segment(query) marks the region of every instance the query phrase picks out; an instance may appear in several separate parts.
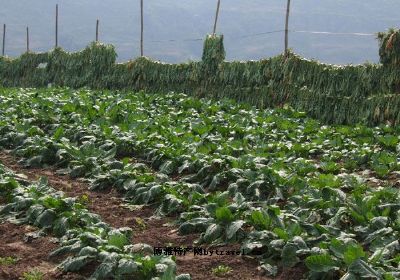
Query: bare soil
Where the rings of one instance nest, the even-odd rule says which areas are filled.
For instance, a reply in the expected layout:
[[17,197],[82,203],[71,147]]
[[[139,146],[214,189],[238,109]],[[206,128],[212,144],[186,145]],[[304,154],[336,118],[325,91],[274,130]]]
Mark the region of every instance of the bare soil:
[[75,273],[64,274],[58,271],[57,266],[62,259],[56,258],[49,259],[49,254],[58,247],[57,243],[53,238],[48,236],[35,239],[30,239],[27,243],[25,236],[28,233],[34,232],[38,230],[37,228],[27,225],[17,225],[10,223],[4,223],[0,225],[0,234],[1,238],[0,247],[0,257],[4,258],[11,257],[15,259],[15,263],[7,265],[0,265],[0,279],[15,280],[21,279],[24,273],[35,271],[35,270],[43,273],[43,279],[49,280],[52,279],[58,279],[65,280],[69,279],[74,280],[85,279],[84,275],[73,274]]
[[[87,207],[92,212],[101,216],[103,220],[114,227],[131,227],[134,232],[132,243],[144,243],[154,247],[187,247],[194,246],[193,242],[199,237],[195,234],[182,236],[177,233],[176,227],[172,223],[174,218],[164,218],[158,219],[153,216],[154,209],[147,207],[131,210],[122,206],[123,201],[116,191],[111,189],[108,191],[99,192],[89,191],[88,184],[80,180],[73,180],[66,176],[57,175],[54,169],[27,169],[18,164],[17,160],[8,153],[4,151],[0,153],[0,161],[6,166],[16,173],[25,174],[29,180],[36,180],[43,176],[47,177],[50,184],[53,188],[63,191],[68,197],[79,197],[84,195],[89,198]],[[267,280],[272,279],[262,276],[258,268],[258,262],[251,258],[239,256],[194,256],[193,253],[189,253],[184,256],[177,256],[176,259],[178,273],[189,273],[193,280],[220,279]],[[276,279],[281,280],[293,280],[301,279],[304,272],[304,268],[294,268],[283,271]],[[221,278],[214,275],[212,270],[220,265],[232,267],[232,271]],[[220,250],[239,250],[239,245],[235,245],[218,248]],[[69,275],[70,278],[62,278],[59,273],[55,279],[80,279],[73,275]],[[6,244],[3,239],[0,239],[0,248]],[[44,251],[42,254],[47,256],[50,251]],[[41,251],[39,245],[36,250]],[[8,231],[3,232],[8,236]]]

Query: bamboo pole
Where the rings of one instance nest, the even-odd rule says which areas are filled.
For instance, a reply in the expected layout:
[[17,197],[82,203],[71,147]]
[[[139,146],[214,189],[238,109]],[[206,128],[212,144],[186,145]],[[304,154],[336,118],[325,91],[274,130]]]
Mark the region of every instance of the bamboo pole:
[[55,46],[57,49],[58,45],[58,4],[56,4],[56,19],[55,34]]
[[140,1],[141,7],[141,36],[140,47],[140,51],[142,58],[144,55],[144,24],[144,7],[143,0]]
[[216,31],[219,14],[220,8],[220,0],[218,0],[216,13],[215,18],[213,30],[213,36],[217,35],[216,34]]
[[97,18],[96,25],[96,42],[100,41],[99,40],[99,21]]
[[27,52],[31,51],[30,50],[30,44],[29,39],[30,41],[29,34],[29,27],[26,27],[26,44]]
[[289,55],[288,54],[288,38],[289,28],[289,24],[290,8],[291,0],[288,0],[287,3],[286,17],[285,26],[285,56]]
[[6,30],[6,24],[4,24],[3,27],[3,34],[2,49],[2,56],[5,56],[5,46]]

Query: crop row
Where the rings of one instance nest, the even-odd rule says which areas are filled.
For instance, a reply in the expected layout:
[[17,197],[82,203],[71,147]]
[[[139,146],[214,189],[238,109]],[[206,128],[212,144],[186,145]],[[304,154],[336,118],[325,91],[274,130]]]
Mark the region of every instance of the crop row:
[[[0,206],[0,221],[7,221],[18,224],[31,224],[39,227],[38,236],[42,232],[49,233],[59,238],[60,247],[51,253],[50,257],[65,256],[64,261],[58,266],[66,272],[76,272],[88,267],[93,264],[97,267],[89,279],[107,279],[111,277],[117,279],[127,279],[132,276],[141,279],[160,279],[170,280],[175,278],[176,265],[171,258],[153,255],[153,248],[145,244],[131,244],[132,229],[128,228],[113,228],[103,222],[98,215],[90,213],[85,207],[84,201],[80,198],[67,198],[62,192],[58,192],[48,185],[47,180],[43,178],[35,183],[31,183],[16,176],[0,164],[0,195],[7,200],[4,205]],[[187,275],[181,275],[175,279],[190,279]]]

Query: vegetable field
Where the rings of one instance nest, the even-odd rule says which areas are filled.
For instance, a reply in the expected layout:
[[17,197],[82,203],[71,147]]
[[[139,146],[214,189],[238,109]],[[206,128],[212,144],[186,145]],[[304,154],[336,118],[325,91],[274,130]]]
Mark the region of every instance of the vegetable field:
[[[148,94],[143,92],[59,89],[0,89],[0,149],[18,159],[21,166],[55,171],[72,179],[89,182],[90,192],[116,191],[132,209],[145,205],[150,207],[155,216],[170,218],[179,236],[195,236],[195,245],[207,248],[230,247],[239,248],[243,255],[234,257],[255,260],[266,279],[280,278],[285,271],[295,268],[302,272],[304,279],[386,279],[400,279],[400,128],[391,126],[369,127],[364,126],[324,125],[300,112],[288,108],[263,110],[230,100],[197,99],[183,94]],[[59,238],[58,249],[52,252],[52,256],[62,256],[59,267],[62,271],[79,273],[94,266],[90,279],[191,279],[187,273],[180,274],[175,257],[154,255],[152,246],[135,243],[135,236],[129,228],[115,228],[104,222],[100,216],[90,212],[82,199],[72,198],[52,188],[46,180],[32,182],[5,167],[0,165],[0,221],[34,225],[49,235]],[[216,265],[215,274],[229,277],[229,268]],[[173,244],[183,248],[194,244]],[[302,279],[299,273],[293,279]],[[196,267],[196,258],[191,261]]]

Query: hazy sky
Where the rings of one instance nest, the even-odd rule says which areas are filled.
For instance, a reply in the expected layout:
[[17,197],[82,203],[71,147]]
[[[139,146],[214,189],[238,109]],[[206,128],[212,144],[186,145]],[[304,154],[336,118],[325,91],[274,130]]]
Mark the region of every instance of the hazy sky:
[[[115,44],[121,62],[137,57],[139,53],[139,35],[140,27],[139,0],[103,0],[99,1],[89,0],[1,0],[0,24],[7,23],[7,36],[6,53],[11,56],[17,56],[25,50],[25,27],[29,24],[31,35],[31,50],[36,51],[46,51],[54,47],[54,12],[56,3],[60,4],[60,45],[70,51],[80,50],[94,39],[96,18],[100,18],[100,38],[102,42]],[[203,43],[201,39],[211,32],[217,0],[145,0],[145,54],[155,59],[172,62],[200,59]],[[262,34],[270,31],[283,30],[286,0],[222,0],[218,32],[225,34],[225,44],[228,60],[260,59],[278,54],[283,50],[283,32]],[[364,33],[373,33],[400,25],[400,0],[292,0],[292,11],[289,29],[301,31],[322,31],[344,33],[359,32]],[[361,63],[367,61],[378,61],[378,44],[374,36],[365,36],[299,33],[290,33],[290,46],[296,52],[307,58],[314,58],[330,63]]]

